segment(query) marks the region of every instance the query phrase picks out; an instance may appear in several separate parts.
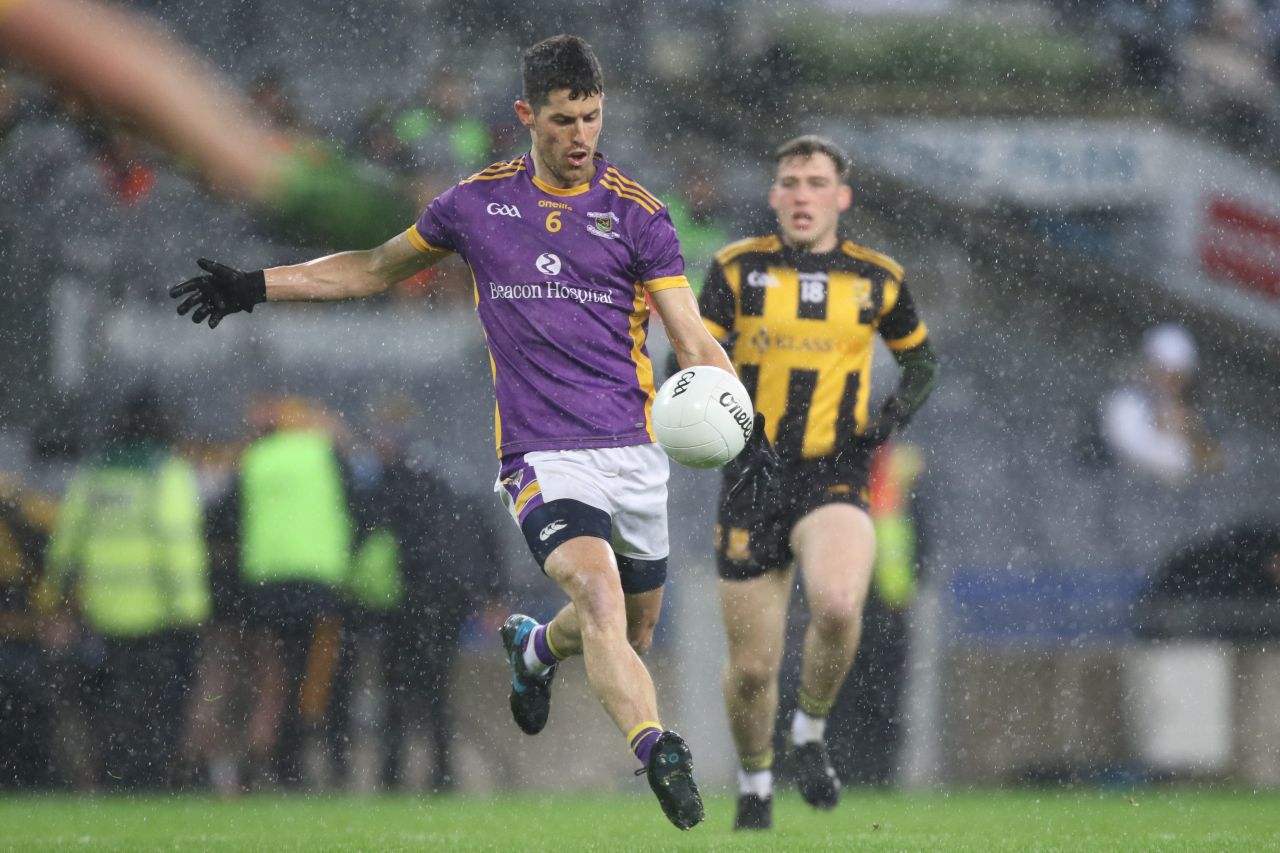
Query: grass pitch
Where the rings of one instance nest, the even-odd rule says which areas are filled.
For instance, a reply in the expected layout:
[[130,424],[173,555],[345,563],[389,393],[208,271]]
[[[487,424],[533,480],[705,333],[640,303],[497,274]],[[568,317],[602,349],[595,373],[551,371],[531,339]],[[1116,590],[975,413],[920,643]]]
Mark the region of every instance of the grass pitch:
[[813,813],[793,794],[782,794],[775,806],[775,831],[736,835],[731,830],[734,803],[728,796],[708,799],[708,821],[687,834],[672,828],[648,795],[462,797],[252,796],[229,802],[194,796],[150,797],[12,796],[0,799],[0,849],[26,851],[410,851],[665,851],[669,850],[932,851],[1280,851],[1280,794],[1152,788],[1135,792],[975,792],[923,794],[847,794],[835,813]]

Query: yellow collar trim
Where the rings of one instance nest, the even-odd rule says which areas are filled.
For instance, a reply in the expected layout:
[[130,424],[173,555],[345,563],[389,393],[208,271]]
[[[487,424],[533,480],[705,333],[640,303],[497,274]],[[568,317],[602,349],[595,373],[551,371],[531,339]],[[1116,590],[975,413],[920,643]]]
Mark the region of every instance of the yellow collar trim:
[[543,181],[535,175],[531,175],[531,179],[536,186],[543,191],[551,195],[561,197],[574,196],[586,193],[591,187],[591,181],[574,187],[566,189],[554,187]]

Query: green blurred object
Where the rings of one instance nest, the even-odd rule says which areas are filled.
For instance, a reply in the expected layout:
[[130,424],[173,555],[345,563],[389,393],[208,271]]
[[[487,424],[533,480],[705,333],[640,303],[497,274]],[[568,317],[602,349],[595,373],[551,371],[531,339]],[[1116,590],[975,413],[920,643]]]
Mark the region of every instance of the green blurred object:
[[385,611],[396,607],[403,600],[403,590],[399,570],[398,544],[390,531],[380,529],[368,536],[357,549],[352,561],[348,590],[356,601],[370,610]]
[[440,122],[434,111],[424,108],[414,108],[403,112],[398,115],[395,122],[395,135],[397,140],[403,144],[408,145],[419,141],[434,133]]
[[877,552],[873,578],[878,598],[891,608],[898,609],[906,606],[914,597],[916,588],[915,567],[915,533],[913,524],[907,517],[900,515],[874,519]]
[[672,193],[667,198],[669,214],[676,229],[685,263],[685,273],[696,296],[700,294],[706,275],[716,252],[730,242],[729,231],[716,219],[709,217],[696,217],[684,199]]
[[[411,147],[418,145],[439,133],[448,135],[448,150],[458,164],[478,164],[487,162],[490,157],[491,145],[490,133],[484,122],[471,117],[461,117],[451,121],[445,119],[435,112],[425,107],[419,107],[400,112],[395,121],[395,136],[401,144]],[[432,164],[441,167],[451,164]]]
[[450,141],[452,152],[456,160],[461,163],[482,163],[491,159],[491,140],[488,128],[482,121],[472,118],[462,118],[450,128]]
[[917,533],[910,507],[910,497],[914,483],[923,469],[924,459],[919,449],[909,443],[891,443],[881,448],[873,459],[871,512],[876,538],[876,559],[873,574],[873,582],[878,598],[891,609],[903,609],[914,599],[917,585]]
[[419,212],[416,200],[385,171],[369,162],[345,159],[337,149],[326,146],[293,152],[284,176],[281,194],[269,212],[287,238],[309,245],[335,249],[367,249],[379,245],[408,228],[416,219]]
[[1013,28],[997,22],[961,22],[945,18],[935,21],[898,21],[850,26],[842,19],[830,16],[812,15],[797,17],[781,32],[781,41],[798,60],[801,79],[838,83],[886,84],[897,83],[981,89],[1019,87],[1078,90],[1113,85],[1106,50],[1080,38],[1058,32]]

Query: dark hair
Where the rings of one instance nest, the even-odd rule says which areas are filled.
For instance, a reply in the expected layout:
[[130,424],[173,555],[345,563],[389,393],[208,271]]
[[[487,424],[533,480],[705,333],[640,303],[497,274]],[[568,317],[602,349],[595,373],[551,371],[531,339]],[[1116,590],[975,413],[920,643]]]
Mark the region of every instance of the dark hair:
[[844,181],[848,176],[850,165],[848,156],[833,140],[817,135],[802,135],[785,142],[775,152],[774,160],[775,166],[792,157],[808,158],[818,154],[824,154],[832,160],[839,178]]
[[598,61],[588,43],[580,37],[562,34],[550,37],[537,43],[526,51],[522,61],[523,99],[534,109],[548,104],[553,91],[567,89],[573,100],[603,93],[603,75]]

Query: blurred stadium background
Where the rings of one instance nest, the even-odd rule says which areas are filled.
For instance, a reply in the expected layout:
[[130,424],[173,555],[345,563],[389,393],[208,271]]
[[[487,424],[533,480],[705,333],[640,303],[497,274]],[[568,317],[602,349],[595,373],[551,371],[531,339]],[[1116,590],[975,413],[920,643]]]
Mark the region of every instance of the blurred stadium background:
[[[900,784],[915,787],[1195,779],[1280,786],[1280,657],[1274,649],[1275,599],[1239,604],[1230,625],[1191,608],[1159,646],[1135,632],[1143,585],[1180,546],[1243,521],[1280,522],[1280,182],[1276,146],[1279,4],[1269,0],[1189,0],[1183,3],[878,0],[642,0],[620,13],[592,1],[252,0],[135,0],[131,5],[186,39],[277,117],[383,163],[419,189],[422,205],[451,182],[527,145],[513,121],[521,48],[563,30],[587,37],[605,65],[608,100],[602,149],[683,216],[692,279],[719,243],[772,226],[765,200],[772,147],[795,133],[820,129],[847,147],[855,162],[850,236],[901,261],[945,363],[940,388],[906,436],[926,457],[915,495],[923,578],[913,605]],[[256,268],[316,254],[280,240],[239,207],[214,199],[147,148],[53,107],[58,95],[12,68],[0,95],[0,466],[31,488],[56,496],[97,424],[132,387],[150,384],[179,415],[187,447],[204,459],[243,438],[245,401],[260,389],[308,396],[359,429],[378,400],[405,392],[420,406],[419,449],[464,489],[486,494],[494,475],[489,371],[460,263],[362,305],[271,307],[208,332],[175,317],[165,289],[190,275],[200,255]],[[541,785],[604,792],[630,785],[630,758],[589,695],[579,666],[566,667],[546,735],[524,739],[507,720],[503,664],[491,635],[475,630],[458,661],[458,785],[468,793]],[[704,787],[729,786],[735,770],[717,684],[722,648],[710,545],[715,476],[678,470],[672,484],[673,579],[652,663],[669,722],[695,743]],[[1147,483],[1084,452],[1099,400],[1129,371],[1144,328],[1171,320],[1187,326],[1200,342],[1199,402],[1221,449],[1221,466],[1180,487]],[[505,527],[511,599],[545,618],[560,599]],[[356,701],[356,723],[376,719],[377,690]]]

